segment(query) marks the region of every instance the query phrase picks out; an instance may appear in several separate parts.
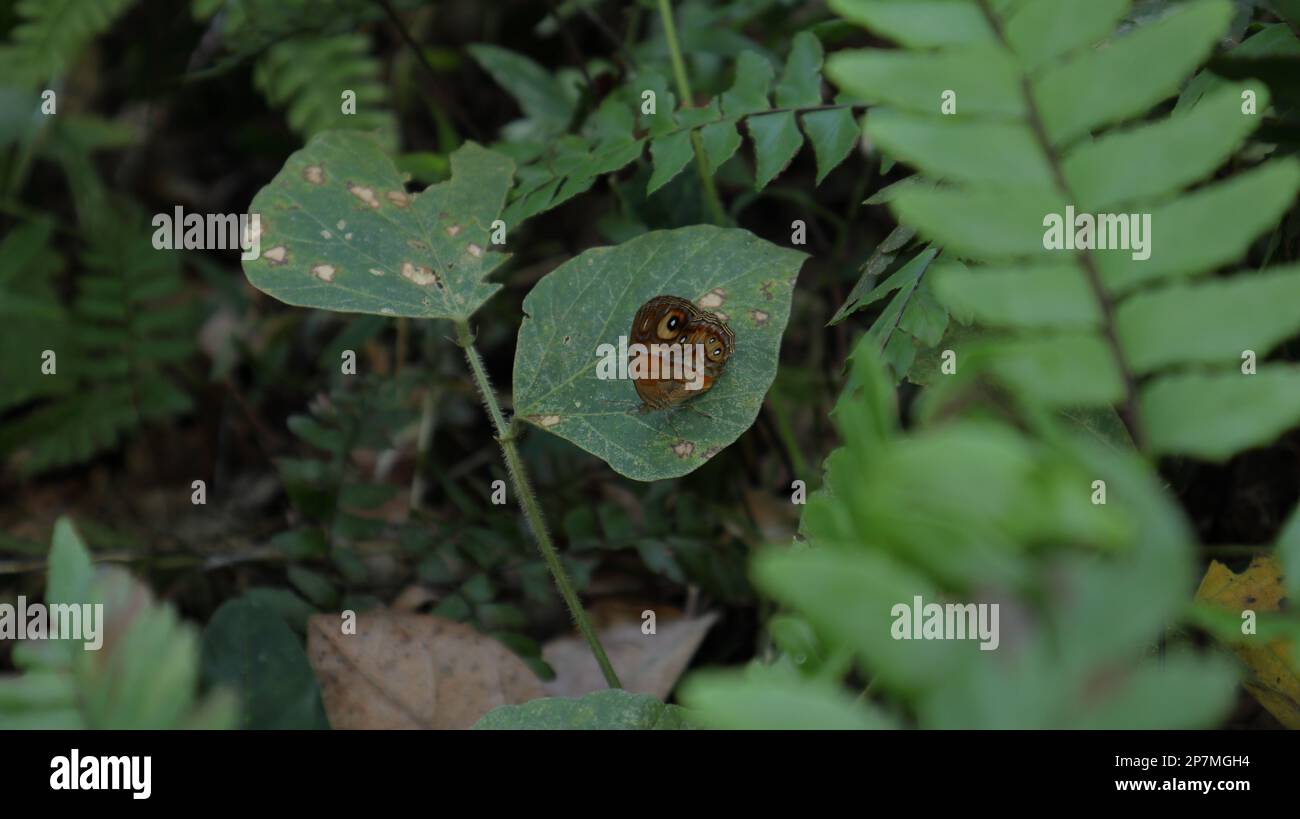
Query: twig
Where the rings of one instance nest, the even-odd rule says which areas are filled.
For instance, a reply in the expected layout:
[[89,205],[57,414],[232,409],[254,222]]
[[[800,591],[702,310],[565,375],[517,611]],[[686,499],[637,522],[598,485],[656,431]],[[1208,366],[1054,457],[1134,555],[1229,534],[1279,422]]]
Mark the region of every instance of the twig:
[[387,0],[374,0],[383,9],[403,40],[414,52],[418,62],[424,69],[432,82],[431,92],[437,104],[448,112],[461,128],[476,140],[481,142],[485,137],[451,95],[445,93],[442,86],[443,80],[429,61],[422,48],[416,41],[391,5]]

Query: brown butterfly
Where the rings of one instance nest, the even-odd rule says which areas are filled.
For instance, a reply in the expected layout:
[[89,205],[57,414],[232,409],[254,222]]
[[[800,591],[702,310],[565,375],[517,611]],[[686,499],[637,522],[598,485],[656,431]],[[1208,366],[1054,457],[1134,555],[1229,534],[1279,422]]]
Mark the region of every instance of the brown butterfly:
[[629,337],[630,344],[682,345],[679,350],[690,344],[691,351],[703,350],[703,373],[697,373],[694,379],[679,377],[683,374],[665,366],[655,377],[632,378],[638,395],[643,401],[642,412],[666,409],[708,391],[723,371],[735,348],[735,336],[729,326],[716,315],[702,310],[686,299],[670,295],[659,295],[648,301],[636,312]]

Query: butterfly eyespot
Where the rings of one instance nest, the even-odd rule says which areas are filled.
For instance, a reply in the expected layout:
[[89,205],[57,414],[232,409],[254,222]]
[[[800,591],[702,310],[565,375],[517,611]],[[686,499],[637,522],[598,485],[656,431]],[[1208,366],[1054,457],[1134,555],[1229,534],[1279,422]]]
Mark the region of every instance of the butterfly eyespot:
[[682,316],[679,312],[673,311],[664,316],[661,320],[657,328],[657,335],[659,339],[669,341],[675,338],[678,330],[682,324]]
[[734,350],[734,338],[724,316],[700,311],[695,304],[678,296],[662,295],[651,299],[641,306],[633,319],[631,341],[648,346],[657,343],[697,345],[705,357],[711,359],[710,372],[700,381],[671,374],[650,375],[632,379],[643,408],[662,410],[690,399],[711,389]]

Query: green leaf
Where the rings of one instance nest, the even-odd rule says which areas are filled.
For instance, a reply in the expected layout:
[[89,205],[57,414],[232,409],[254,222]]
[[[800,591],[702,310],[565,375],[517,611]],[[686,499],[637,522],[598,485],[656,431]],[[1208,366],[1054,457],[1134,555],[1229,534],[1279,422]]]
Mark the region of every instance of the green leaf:
[[255,287],[288,304],[339,311],[422,318],[467,319],[501,286],[483,281],[505,257],[491,251],[490,228],[500,213],[514,171],[510,159],[469,142],[451,155],[452,178],[416,194],[406,194],[400,173],[374,140],[358,132],[332,131],[318,135],[286,161],[284,168],[253,200],[249,212],[261,215],[261,258],[243,261],[246,276]]
[[[638,480],[654,480],[688,474],[736,439],[753,423],[776,372],[780,343],[788,317],[793,284],[806,254],[767,243],[745,231],[704,225],[645,234],[617,246],[589,250],[557,268],[534,287],[524,301],[525,318],[519,330],[514,366],[514,406],[519,417],[566,439],[603,459],[619,473]],[[688,403],[668,410],[638,414],[639,400],[631,381],[597,378],[598,348],[628,336],[634,314],[648,300],[659,295],[678,295],[725,316],[735,335],[735,351],[713,388]]]
[[821,104],[821,70],[823,58],[822,46],[816,35],[808,32],[798,32],[793,38],[790,52],[775,91],[776,107],[793,108],[815,106]]
[[989,326],[1015,328],[1085,328],[1098,326],[1100,314],[1082,268],[1064,261],[1055,265],[1041,264],[1030,267],[1006,267],[984,266],[972,272],[963,268],[940,266],[935,269],[932,279],[935,292],[941,301],[952,310],[966,311],[977,321]]
[[59,603],[70,604],[83,602],[95,571],[88,550],[69,517],[61,516],[55,523],[48,563],[49,568],[46,590],[46,602],[50,604]]
[[1268,364],[1252,376],[1239,373],[1173,375],[1162,378],[1143,390],[1140,400],[1141,413],[1149,433],[1151,448],[1157,453],[1190,455],[1221,462],[1241,450],[1270,442],[1283,432],[1300,422],[1300,368]]
[[324,729],[328,727],[316,679],[301,643],[275,610],[260,602],[238,598],[226,602],[216,611],[203,633],[202,660],[204,678],[211,683],[227,684],[238,688],[240,699],[240,727],[257,729]]
[[1185,729],[1193,727],[1208,728],[1216,726],[1231,710],[1237,694],[1237,674],[1228,662],[1216,657],[1199,657],[1185,653],[1177,653],[1164,658],[1160,664],[1146,662],[1124,678],[1117,691],[1112,692],[1090,713],[1079,727],[1128,731]]
[[473,44],[466,47],[476,62],[516,99],[526,116],[549,131],[561,131],[567,126],[573,114],[573,103],[553,74],[527,56],[491,44]]
[[883,282],[876,284],[878,278],[893,262],[897,255],[915,236],[915,230],[901,225],[892,230],[880,243],[862,266],[862,274],[843,303],[826,326],[832,326],[842,321],[853,312],[866,307],[904,285],[905,280],[917,278],[911,273],[904,274],[907,265],[890,276]]
[[848,20],[858,23],[886,37],[913,48],[924,48],[993,42],[995,36],[977,3],[966,0],[911,0],[907,2],[892,0],[832,0],[830,8]]
[[734,121],[724,121],[703,126],[699,131],[703,146],[707,165],[710,173],[715,173],[736,151],[740,146],[742,141]]
[[761,190],[773,179],[783,171],[798,152],[803,142],[803,136],[799,130],[794,112],[782,112],[749,117],[745,122],[754,145],[756,163],[755,180],[755,190]]
[[899,191],[892,205],[900,220],[915,227],[921,234],[940,243],[950,250],[961,255],[990,261],[1025,256],[1043,255],[1044,215],[1051,213],[1064,213],[1064,203],[1053,195],[1026,191],[1006,191],[984,188],[961,189],[910,186]]
[[656,138],[651,142],[650,149],[654,169],[646,189],[647,196],[653,193],[676,177],[693,158],[693,148],[689,128],[674,133]]
[[820,184],[830,172],[848,156],[857,140],[860,133],[859,125],[850,107],[804,113],[801,119],[804,131],[812,145],[817,165],[816,184]]
[[771,548],[757,556],[751,565],[755,581],[764,592],[804,614],[821,633],[861,653],[866,659],[866,668],[881,675],[887,685],[921,686],[936,683],[953,672],[960,662],[959,654],[968,654],[972,646],[894,639],[891,634],[893,606],[919,595],[926,599],[939,599],[939,591],[927,577],[909,570],[887,556],[877,553],[839,549],[819,549],[795,553]]
[[958,182],[990,185],[998,187],[1049,189],[1053,182],[1052,172],[1029,128],[1019,123],[984,122],[943,116],[911,114],[887,109],[873,112],[865,120],[865,132],[880,147],[930,175]]
[[1001,380],[1018,391],[1056,407],[1091,406],[1117,403],[1124,396],[1124,383],[1109,349],[1099,336],[1079,333],[1064,333],[1045,337],[1028,337],[980,344],[971,357],[976,358]]
[[[1240,90],[1233,85],[1207,95],[1190,111],[1125,131],[1113,132],[1093,141],[1083,143],[1064,159],[1063,172],[1081,210],[1088,212],[1103,212],[1117,205],[1152,199],[1175,192],[1213,172],[1255,127],[1258,117],[1242,114]],[[1267,89],[1260,89],[1257,102],[1261,111],[1268,106]]]
[[1244,351],[1252,350],[1262,359],[1276,345],[1295,334],[1300,323],[1295,306],[1300,303],[1300,265],[1261,273],[1140,293],[1122,303],[1116,312],[1116,329],[1131,368],[1140,375],[1176,364],[1239,364]]
[[491,710],[472,726],[474,730],[679,730],[692,728],[686,711],[678,706],[666,705],[650,695],[634,694],[618,688],[592,693],[579,698],[541,698],[519,705],[500,706]]
[[1230,21],[1233,8],[1224,0],[1199,0],[1182,4],[1164,18],[1132,30],[1100,49],[1086,52],[1045,73],[1034,82],[1034,93],[1048,136],[1054,144],[1067,143],[1093,129],[1122,121],[1146,111],[1150,106],[1176,93],[1182,80],[1205,58]]
[[1066,54],[1103,39],[1129,8],[1130,0],[1026,0],[1006,22],[1005,32],[1008,43],[1017,54],[1026,70],[1031,72]]
[[944,91],[956,93],[956,108],[958,115],[1017,117],[1024,114],[1024,102],[1015,62],[1004,50],[991,46],[971,46],[932,52],[862,50],[836,52],[827,61],[826,75],[840,88],[864,102],[885,104],[920,114],[938,113]]
[[697,721],[710,727],[733,730],[877,730],[897,727],[894,721],[870,706],[857,703],[852,695],[836,685],[824,681],[793,676],[784,677],[771,673],[761,675],[714,671],[696,673],[684,680],[679,689],[679,697]]
[[324,609],[329,609],[337,602],[338,593],[333,584],[323,574],[300,566],[295,565],[288,568],[287,573],[288,580],[303,596],[314,604]]
[[1300,187],[1300,164],[1290,158],[1271,162],[1205,187],[1151,210],[1151,257],[1145,260],[1136,260],[1128,250],[1094,251],[1103,283],[1111,290],[1122,293],[1167,276],[1200,274],[1237,259],[1246,251],[1253,240],[1274,225],[1290,205]]
[[771,64],[759,54],[748,50],[741,54],[737,62],[734,85],[721,96],[722,110],[728,118],[737,118],[753,112],[766,110],[771,107],[767,94],[774,75]]

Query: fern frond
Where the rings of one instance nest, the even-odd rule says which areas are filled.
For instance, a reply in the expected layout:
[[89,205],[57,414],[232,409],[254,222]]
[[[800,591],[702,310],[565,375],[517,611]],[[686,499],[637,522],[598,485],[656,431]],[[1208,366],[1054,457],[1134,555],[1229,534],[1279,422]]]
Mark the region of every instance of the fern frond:
[[[273,45],[256,63],[254,82],[272,106],[285,109],[290,126],[305,138],[323,130],[344,128],[372,131],[389,148],[396,146],[398,129],[395,117],[387,107],[389,95],[381,79],[382,69],[378,59],[369,53],[370,39],[357,33],[330,36],[293,38]],[[343,93],[349,90],[356,94],[356,114],[343,114]]]
[[[14,373],[16,388],[0,398],[0,409],[11,409],[13,415],[0,430],[0,458],[19,454],[20,471],[30,474],[84,461],[111,448],[149,422],[162,420],[190,410],[189,395],[164,371],[167,365],[186,359],[195,352],[193,307],[175,299],[182,286],[178,255],[153,249],[143,220],[136,214],[121,216],[111,210],[100,217],[89,235],[75,298],[69,310],[62,307],[53,294],[50,274],[54,263],[46,254],[28,252],[31,260],[23,268],[31,298],[43,311],[15,334],[17,352],[2,355],[6,370]],[[54,353],[54,372],[42,372],[44,350]],[[0,291],[16,279],[0,266]],[[28,244],[36,241],[30,227],[17,237]]]
[[[755,190],[761,190],[786,168],[804,145],[805,134],[816,158],[818,183],[847,157],[860,135],[851,102],[824,102],[822,91],[822,47],[815,34],[797,33],[779,81],[769,60],[750,50],[739,55],[732,88],[701,106],[674,107],[677,101],[663,76],[645,72],[604,100],[577,135],[567,135],[521,157],[520,146],[502,146],[519,161],[518,181],[502,218],[512,225],[557,206],[589,188],[602,175],[618,171],[640,157],[648,144],[653,168],[646,191],[650,195],[672,181],[694,158],[692,134],[700,135],[708,173],[714,173],[740,149],[744,127],[754,151]],[[536,100],[540,92],[534,85],[507,85],[526,112],[551,111],[551,126],[564,102],[553,87],[548,94],[555,99],[549,109]],[[478,49],[471,53],[501,81],[511,73],[498,66],[503,49]],[[545,71],[520,55],[510,55],[512,63],[532,64],[531,76]],[[647,92],[653,92],[654,113],[642,113]]]
[[[55,523],[45,596],[46,605],[91,603],[120,609],[117,617],[96,624],[101,651],[84,651],[87,641],[75,639],[24,640],[13,652],[13,663],[22,673],[0,675],[0,729],[212,729],[236,727],[239,717],[239,702],[231,692],[222,690],[199,695],[200,642],[198,629],[180,619],[172,605],[156,602],[145,586],[119,567],[96,571],[87,547],[70,520],[62,517]],[[124,599],[133,601],[130,607],[113,606]],[[161,680],[158,684],[141,683],[147,680]]]
[[19,0],[14,7],[21,20],[12,31],[9,42],[0,47],[0,76],[9,84],[30,87],[40,86],[65,73],[91,41],[107,30],[136,0]]
[[1205,275],[1240,258],[1293,204],[1300,186],[1300,162],[1275,158],[1223,179],[1215,174],[1258,126],[1269,105],[1269,88],[1255,80],[1228,81],[1173,116],[1143,119],[1151,107],[1172,97],[1214,47],[1233,14],[1226,0],[1192,0],[1127,30],[1115,29],[1130,5],[1124,0],[953,0],[939,19],[919,6],[881,0],[836,0],[839,12],[904,45],[904,49],[845,51],[832,56],[827,73],[841,88],[878,106],[866,116],[866,136],[930,181],[897,190],[889,205],[901,222],[955,255],[981,264],[970,271],[937,264],[932,273],[940,301],[1001,332],[958,351],[960,375],[929,395],[927,407],[939,407],[978,374],[992,378],[1022,400],[1048,407],[1116,407],[1143,451],[1221,459],[1268,441],[1300,421],[1300,369],[1264,360],[1272,349],[1300,331],[1300,265],[1205,282]]

